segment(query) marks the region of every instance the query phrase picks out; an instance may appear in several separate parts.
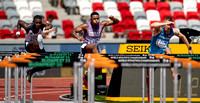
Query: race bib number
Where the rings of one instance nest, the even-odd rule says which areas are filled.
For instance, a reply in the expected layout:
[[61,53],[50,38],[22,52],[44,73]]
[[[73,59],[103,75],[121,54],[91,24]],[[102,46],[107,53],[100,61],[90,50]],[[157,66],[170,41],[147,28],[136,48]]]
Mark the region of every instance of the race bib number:
[[98,45],[99,41],[99,39],[93,39],[88,42],[90,44]]
[[166,44],[168,43],[160,39],[157,39],[156,44],[157,47],[162,48],[166,48],[167,47]]

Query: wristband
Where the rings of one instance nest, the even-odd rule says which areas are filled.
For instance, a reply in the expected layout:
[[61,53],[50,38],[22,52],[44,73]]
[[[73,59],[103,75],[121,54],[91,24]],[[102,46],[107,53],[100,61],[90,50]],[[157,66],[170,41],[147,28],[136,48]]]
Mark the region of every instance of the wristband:
[[20,35],[20,31],[18,31],[17,30],[16,35]]
[[191,45],[189,48],[188,46],[188,50],[192,50]]

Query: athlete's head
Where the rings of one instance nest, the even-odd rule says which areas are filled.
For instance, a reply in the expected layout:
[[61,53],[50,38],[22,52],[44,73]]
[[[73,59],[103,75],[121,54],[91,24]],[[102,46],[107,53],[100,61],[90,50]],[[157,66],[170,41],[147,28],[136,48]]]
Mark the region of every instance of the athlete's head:
[[90,21],[91,20],[92,25],[98,25],[100,21],[99,18],[99,14],[96,12],[92,12],[90,16],[91,17]]
[[36,15],[35,17],[34,15],[33,22],[37,29],[38,28],[39,28],[42,23],[42,17],[40,15]]
[[[170,30],[172,26],[172,24],[167,24],[169,25],[164,25],[163,28],[165,32],[171,31]],[[169,16],[165,18],[164,22],[166,23],[173,22],[173,21],[172,17],[169,17]]]

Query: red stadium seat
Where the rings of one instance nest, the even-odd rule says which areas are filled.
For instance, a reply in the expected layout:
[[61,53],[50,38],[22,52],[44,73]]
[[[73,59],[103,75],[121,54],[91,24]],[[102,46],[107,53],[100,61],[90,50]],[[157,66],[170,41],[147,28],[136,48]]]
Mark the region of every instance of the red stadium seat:
[[157,2],[157,8],[159,12],[165,10],[166,11],[170,11],[170,7],[168,3],[164,2]]
[[129,0],[132,1],[138,1],[143,2],[143,0]]
[[198,20],[199,19],[198,14],[198,12],[190,11],[188,12],[187,13],[187,20],[192,19],[197,19]]
[[6,15],[5,11],[0,11],[0,19],[7,19],[7,15]]
[[104,10],[103,4],[98,2],[94,2],[96,3],[92,3],[93,11],[102,10]]
[[48,16],[51,15],[55,16],[54,17],[54,19],[58,19],[57,12],[52,10],[53,11],[46,11],[46,18],[48,21]]
[[142,40],[151,40],[152,32],[153,31],[142,31]]
[[147,2],[143,3],[143,4],[145,11],[150,10],[156,10],[156,6],[154,2]]
[[119,11],[122,12],[130,11],[129,10],[129,6],[127,2],[117,2],[117,6]]
[[132,20],[133,21],[126,21],[125,24],[125,29],[128,30],[126,29],[133,30],[137,30],[136,22]]
[[175,11],[173,12],[174,20],[179,19],[184,19],[185,21],[185,15],[183,11]]
[[158,12],[160,12],[161,21],[164,21],[166,17],[169,17],[167,16],[172,17],[171,13],[172,12],[163,10]]
[[177,1],[183,3],[183,0],[171,0],[173,1]]
[[0,35],[1,39],[12,38],[13,38],[13,36],[10,29],[0,29]]
[[200,13],[200,2],[198,3],[197,4],[197,8],[199,15]]
[[128,36],[129,40],[141,40],[141,35],[139,31],[130,31],[132,32],[128,32]]
[[119,12],[121,13],[122,21],[133,21],[133,16],[131,12],[129,11],[125,11],[127,12]]
[[74,28],[74,26],[73,21],[69,20],[63,20],[62,22],[62,26],[65,33],[65,38],[71,38],[72,36],[70,34],[71,30],[75,29]]
[[[17,37],[20,38],[25,38],[25,34],[24,30],[20,30],[20,37]],[[13,32],[13,36],[15,36],[17,31],[17,29],[14,29]],[[17,38],[16,38],[16,39],[17,39]]]
[[112,25],[113,27],[113,32],[116,33],[124,33],[125,27],[125,25],[123,21],[121,21],[117,24],[116,25]]

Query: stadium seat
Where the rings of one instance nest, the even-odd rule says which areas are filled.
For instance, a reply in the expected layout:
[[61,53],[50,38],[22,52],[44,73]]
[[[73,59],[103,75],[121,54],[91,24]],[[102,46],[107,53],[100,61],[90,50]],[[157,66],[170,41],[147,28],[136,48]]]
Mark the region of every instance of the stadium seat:
[[90,0],[76,0],[78,5],[79,6],[80,6],[80,2],[90,2]]
[[103,3],[104,9],[105,11],[114,10],[118,10],[117,7],[117,6],[116,2],[112,1],[106,1]]
[[20,17],[16,10],[15,10],[10,9],[6,10],[7,17],[9,20],[14,19],[19,19]]
[[21,10],[25,10],[23,9],[29,10],[29,6],[27,1],[17,1],[15,5],[16,5],[16,10],[17,8],[18,14]]
[[49,15],[53,15],[54,17],[54,19],[58,19],[57,12],[52,10],[53,11],[46,11],[46,19],[48,19]]
[[[19,37],[15,39],[21,38],[25,38],[25,31],[21,29],[20,32],[20,37]],[[13,36],[15,37],[17,30],[18,29],[13,29]]]
[[13,38],[13,36],[10,30],[11,29],[0,29],[0,38],[3,39],[9,38]]
[[166,2],[157,2],[156,6],[157,4],[157,8],[159,12],[164,10],[165,11],[170,11],[170,8],[168,3]]
[[65,36],[65,34],[62,28],[57,28],[56,37],[58,35]]
[[43,11],[42,5],[40,1],[30,1],[29,4],[30,9],[32,12],[35,11]]
[[118,24],[114,25],[112,25],[113,29],[113,32],[116,33],[124,33],[125,31],[125,25],[123,21],[120,21]]
[[148,22],[149,21],[160,21],[161,19],[160,20],[160,15],[158,11],[156,10],[147,10],[146,13]]
[[83,16],[89,16],[91,14],[92,10],[92,6],[90,2],[88,1],[83,1],[79,3],[80,5],[79,4],[80,15]]
[[0,20],[0,29],[5,29],[3,28],[10,29],[11,28],[11,24],[9,20]]
[[197,10],[200,15],[200,2],[198,2],[197,5]]
[[32,15],[33,17],[37,15],[40,15],[44,17],[45,18],[46,18],[45,13],[42,11],[33,11]]
[[128,5],[130,2],[130,0],[116,0],[116,2],[126,2]]
[[3,10],[3,6],[1,2],[0,3],[0,10]]
[[150,10],[156,10],[156,6],[154,2],[147,2],[143,3],[143,4],[145,11]]
[[189,21],[188,19],[188,24],[189,28],[194,29],[200,31],[200,21],[195,19],[190,19]]
[[103,0],[103,2],[112,1],[116,2],[116,0]]
[[30,10],[26,9],[22,9],[18,12],[20,16],[20,19],[25,20],[33,20],[32,16],[32,12]]
[[74,30],[74,25],[72,20],[62,20],[62,26],[63,30],[68,29],[72,30],[73,28]]
[[186,19],[185,16],[184,12],[182,11],[174,11],[173,14],[174,20],[179,19]]
[[6,15],[5,11],[0,11],[0,20],[3,19],[7,19],[7,15]]
[[177,2],[173,1],[175,2],[171,1],[170,4],[170,10],[173,15],[174,13],[172,12],[177,11],[183,11],[183,7],[181,2]]
[[144,19],[140,19],[136,21],[137,26],[137,30],[150,30],[150,24],[148,20]]
[[151,40],[152,32],[153,31],[149,31],[143,30],[142,33],[142,40]]
[[119,11],[121,12],[125,12],[129,11],[129,6],[127,2],[117,2],[117,6]]
[[191,1],[193,2],[189,1],[191,2],[185,2],[183,3],[184,7],[184,12],[185,14],[189,11],[197,12],[197,5],[196,1]]
[[95,2],[103,3],[103,0],[89,0],[93,3],[97,3]]
[[75,9],[78,8],[78,4],[77,4],[76,0],[63,0],[63,3],[65,7],[66,12],[69,14],[75,14]]
[[170,11],[161,10],[163,11],[160,11],[160,15],[161,21],[164,21],[166,17],[172,17],[172,16]]
[[17,24],[19,19],[12,19],[10,20],[12,28],[12,29],[16,29],[17,28]]
[[144,13],[144,10],[142,2],[136,1],[131,1],[130,4],[130,10],[133,16],[136,14],[133,14],[137,11],[143,11]]
[[136,1],[143,2],[143,0],[130,0],[130,3],[132,1]]
[[119,19],[120,22],[122,20],[120,12],[117,10],[109,10],[105,12],[108,14],[109,17],[111,15]]
[[194,12],[191,11],[187,12],[187,20],[192,19],[197,19],[198,20],[199,19],[198,14],[198,12]]
[[133,21],[126,21],[125,24],[125,30],[137,30],[136,22],[132,20]]
[[187,28],[188,26],[187,25],[187,21],[182,19],[179,19],[175,20],[175,28]]
[[4,11],[10,9],[16,10],[16,7],[13,1],[4,1],[3,3],[3,7]]
[[133,16],[131,12],[129,11],[124,12],[122,11],[121,13],[122,21],[125,21],[123,22],[128,21],[132,21],[133,20]]
[[53,20],[51,23],[53,27],[62,28],[62,24],[60,20]]
[[143,11],[136,11],[134,14],[134,19],[135,21],[141,19],[146,19],[146,13]]
[[102,10],[104,10],[103,5],[102,3],[96,2],[94,3],[92,3],[92,5],[93,11]]
[[71,30],[70,29],[66,29],[64,30],[65,36],[65,38],[72,38],[72,36],[70,34]]
[[183,3],[183,0],[171,0],[173,1]]
[[139,31],[131,31],[129,32],[128,33],[128,39],[131,40],[141,40],[141,35]]
[[99,13],[100,18],[100,22],[105,21],[109,20],[108,19],[108,16],[106,12],[102,10],[97,10],[99,11],[95,11]]

